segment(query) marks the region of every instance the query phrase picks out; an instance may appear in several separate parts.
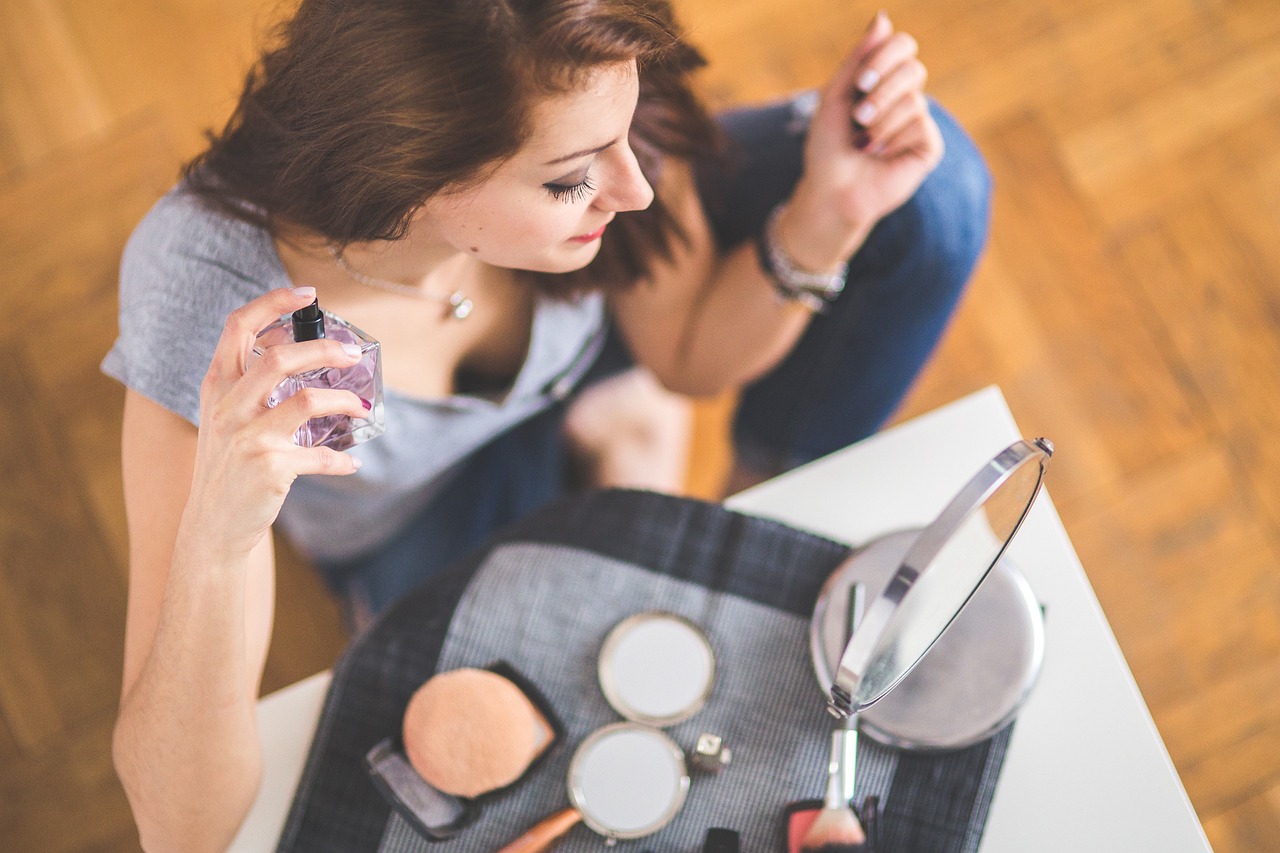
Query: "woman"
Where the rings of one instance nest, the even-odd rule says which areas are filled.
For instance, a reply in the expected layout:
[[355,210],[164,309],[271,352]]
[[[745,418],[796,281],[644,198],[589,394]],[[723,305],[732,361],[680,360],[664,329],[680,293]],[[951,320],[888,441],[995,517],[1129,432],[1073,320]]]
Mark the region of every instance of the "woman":
[[[231,838],[251,803],[262,768],[253,709],[271,631],[273,603],[272,525],[277,519],[359,612],[370,613],[564,486],[563,424],[567,405],[590,384],[635,363],[673,391],[699,395],[745,385],[736,432],[740,456],[768,475],[871,433],[890,414],[938,337],[985,238],[987,184],[980,160],[954,124],[926,102],[915,44],[879,14],[817,99],[724,117],[733,168],[715,166],[720,130],[696,102],[686,78],[701,60],[682,40],[665,0],[382,0],[306,0],[251,76],[231,122],[134,233],[121,268],[121,335],[103,367],[127,385],[123,456],[132,555],[124,678],[113,751],[146,848],[219,849]],[[349,452],[296,446],[293,431],[309,417],[364,414],[355,394],[333,390],[297,395],[271,409],[264,401],[285,375],[355,362],[336,340],[274,346],[261,360],[248,357],[257,331],[318,297],[322,306],[374,335],[383,345],[388,433]],[[455,292],[469,302],[469,314],[448,303]]]

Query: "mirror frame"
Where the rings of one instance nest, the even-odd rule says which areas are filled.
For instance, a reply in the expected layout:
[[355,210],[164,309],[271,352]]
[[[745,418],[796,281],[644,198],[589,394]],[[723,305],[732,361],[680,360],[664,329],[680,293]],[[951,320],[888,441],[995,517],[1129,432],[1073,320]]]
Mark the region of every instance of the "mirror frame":
[[[829,710],[837,718],[849,718],[872,705],[898,685],[924,656],[955,618],[1002,555],[1022,525],[1043,484],[1053,445],[1047,438],[1013,443],[989,461],[959,492],[932,523],[921,532],[881,594],[867,606],[858,630],[854,632],[840,659],[830,691]],[[979,574],[971,589],[956,605],[950,617],[939,629],[924,651],[883,690],[861,702],[854,699],[869,668],[878,656],[893,618],[921,577],[952,538],[1016,472],[1031,464],[1039,466],[1038,475],[1015,524],[995,555]]]

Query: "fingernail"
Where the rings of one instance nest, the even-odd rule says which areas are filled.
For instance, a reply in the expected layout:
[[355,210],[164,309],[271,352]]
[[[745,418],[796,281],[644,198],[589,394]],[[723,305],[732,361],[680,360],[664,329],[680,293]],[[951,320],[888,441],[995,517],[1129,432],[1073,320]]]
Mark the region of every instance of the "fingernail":
[[350,457],[354,469],[358,469],[363,465],[362,461],[360,458],[353,456]]
[[361,348],[357,345],[348,343],[344,343],[342,346],[344,352],[348,357],[355,358],[359,358],[361,355]]
[[869,125],[876,115],[878,111],[876,105],[867,99],[858,105],[853,114],[855,119],[864,126]]
[[868,69],[857,79],[857,88],[864,93],[870,93],[876,86],[881,78],[880,73],[874,69]]
[[361,405],[366,411],[370,411],[372,407],[372,402],[364,398],[360,398]]
[[299,298],[309,298],[314,299],[316,296],[316,289],[311,286],[297,286],[291,288],[292,293]]

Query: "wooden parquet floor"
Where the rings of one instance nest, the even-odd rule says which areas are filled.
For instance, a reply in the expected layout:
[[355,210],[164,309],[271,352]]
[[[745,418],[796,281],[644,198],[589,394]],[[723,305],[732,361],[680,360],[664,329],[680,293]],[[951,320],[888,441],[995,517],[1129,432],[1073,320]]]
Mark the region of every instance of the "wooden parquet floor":
[[[888,11],[918,37],[932,73],[930,91],[968,126],[989,159],[997,183],[992,244],[953,327],[901,416],[908,417],[994,382],[1002,387],[1025,434],[1049,434],[1060,447],[1050,489],[1214,848],[1221,853],[1280,850],[1280,364],[1280,6],[1274,0],[901,0]],[[0,406],[3,509],[0,513],[0,848],[17,851],[117,851],[137,848],[130,815],[109,763],[109,736],[119,680],[126,550],[117,456],[121,390],[96,370],[114,335],[114,284],[120,250],[132,226],[199,146],[201,129],[224,120],[259,35],[279,11],[255,0],[4,0],[0,7]],[[870,17],[874,6],[822,0],[676,0],[713,65],[702,78],[709,98],[720,106],[764,98],[821,82]],[[334,606],[305,567],[286,555],[281,574],[280,612],[266,680],[268,691],[329,665],[344,641]],[[724,406],[705,409],[698,455],[723,460],[713,429]],[[721,463],[700,474],[703,492]]]

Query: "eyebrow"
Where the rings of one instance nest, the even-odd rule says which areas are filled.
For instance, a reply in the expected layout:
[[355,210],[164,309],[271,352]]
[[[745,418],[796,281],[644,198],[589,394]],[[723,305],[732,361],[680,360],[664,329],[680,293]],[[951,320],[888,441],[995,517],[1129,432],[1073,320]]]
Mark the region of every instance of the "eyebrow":
[[545,165],[549,166],[558,164],[581,158],[585,156],[597,154],[611,147],[616,144],[618,140],[614,140],[595,148],[580,151],[550,160]]

